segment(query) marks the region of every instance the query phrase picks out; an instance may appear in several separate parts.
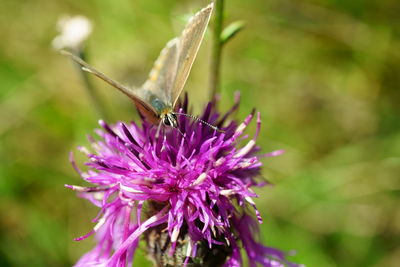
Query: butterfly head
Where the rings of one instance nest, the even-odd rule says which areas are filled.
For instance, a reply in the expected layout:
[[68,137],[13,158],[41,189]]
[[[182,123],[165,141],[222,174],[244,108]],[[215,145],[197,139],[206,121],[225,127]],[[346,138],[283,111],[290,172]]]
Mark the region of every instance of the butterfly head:
[[161,117],[162,123],[167,126],[174,127],[172,128],[176,128],[178,127],[178,123],[176,115],[171,111],[166,111],[168,112],[163,112],[160,117]]

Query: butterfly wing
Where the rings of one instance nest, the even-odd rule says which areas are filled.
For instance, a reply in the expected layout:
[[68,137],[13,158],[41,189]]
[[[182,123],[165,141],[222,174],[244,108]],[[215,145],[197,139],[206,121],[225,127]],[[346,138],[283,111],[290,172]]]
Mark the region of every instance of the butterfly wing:
[[160,111],[151,106],[151,96],[155,96],[168,106],[174,107],[182,91],[203,38],[213,9],[213,3],[201,10],[192,17],[186,26],[180,37],[172,39],[161,52],[152,69],[147,80],[140,89],[133,90],[109,78],[104,74],[94,68],[80,58],[66,51],[61,53],[68,55],[77,63],[82,66],[82,69],[91,73],[108,83],[132,99],[137,107],[143,115],[153,123],[158,122]]
[[170,93],[172,89],[175,77],[178,59],[177,48],[179,42],[179,38],[175,38],[170,41],[166,45],[155,62],[153,67],[149,75],[148,79],[138,91],[137,89],[137,94],[143,99],[144,99],[150,103],[150,99],[151,95],[154,95],[166,104],[172,107],[171,95]]
[[158,117],[154,108],[145,102],[145,99],[142,98],[135,93],[138,90],[133,90],[127,87],[108,77],[104,74],[93,67],[80,58],[73,54],[67,51],[63,50],[62,49],[61,53],[68,56],[78,64],[82,67],[83,70],[93,74],[103,80],[117,89],[132,99],[135,104],[142,114],[148,119],[152,122],[157,122],[155,121]]
[[174,107],[182,91],[185,84],[194,61],[204,36],[206,29],[210,19],[213,8],[213,3],[212,3],[198,12],[190,19],[182,33],[183,34],[179,37],[179,41],[177,45],[178,49],[178,61],[176,71],[175,78],[173,86],[171,90],[171,98],[173,102]]

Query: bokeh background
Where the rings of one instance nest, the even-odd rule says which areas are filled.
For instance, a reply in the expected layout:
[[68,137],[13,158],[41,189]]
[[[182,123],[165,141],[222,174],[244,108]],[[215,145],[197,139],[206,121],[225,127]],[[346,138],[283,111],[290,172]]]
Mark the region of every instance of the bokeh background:
[[[261,238],[265,244],[285,250],[297,250],[292,260],[310,266],[399,266],[400,262],[400,179],[400,2],[396,0],[367,1],[357,0],[228,0],[226,4],[226,23],[243,19],[248,26],[225,47],[223,57],[221,110],[226,110],[232,104],[234,91],[241,91],[242,104],[236,118],[242,119],[255,107],[261,112],[263,121],[259,143],[265,152],[277,149],[286,149],[285,155],[265,160],[264,175],[275,185],[258,191],[260,197],[257,203],[265,221],[261,228]],[[95,29],[87,43],[88,60],[115,79],[137,85],[143,82],[154,60],[165,43],[180,32],[190,14],[206,5],[209,1],[138,0],[88,1],[70,0],[0,0],[0,266],[70,266],[94,244],[92,238],[78,243],[72,239],[87,232],[94,226],[90,222],[98,210],[65,188],[64,184],[83,184],[70,165],[67,154],[78,145],[87,145],[86,134],[92,134],[99,118],[76,70],[68,59],[56,53],[51,46],[52,39],[57,35],[56,24],[60,16],[81,14],[91,18]],[[207,101],[210,36],[208,32],[186,87],[196,114]],[[136,120],[137,116],[132,103],[124,96],[100,81],[92,79],[106,107],[109,122]],[[137,257],[135,266],[150,266],[142,253]],[[76,153],[77,161],[82,163],[83,157]]]

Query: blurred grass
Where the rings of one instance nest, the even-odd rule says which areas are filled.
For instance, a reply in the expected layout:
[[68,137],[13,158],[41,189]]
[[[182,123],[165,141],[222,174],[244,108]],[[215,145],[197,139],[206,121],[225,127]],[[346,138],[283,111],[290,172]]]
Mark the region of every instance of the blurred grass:
[[[248,27],[226,46],[223,57],[221,109],[226,109],[233,103],[233,93],[240,89],[243,103],[236,118],[242,119],[254,106],[262,113],[263,127],[259,142],[265,151],[282,148],[287,151],[282,157],[265,159],[264,175],[276,185],[259,191],[258,205],[265,219],[262,229],[262,239],[266,245],[297,251],[293,259],[308,266],[397,266],[400,259],[400,212],[399,208],[400,170],[400,16],[399,1],[281,0],[227,0],[227,21],[245,20]],[[70,62],[52,50],[50,44],[56,33],[55,26],[58,18],[65,14],[84,14],[94,21],[95,30],[87,45],[91,63],[118,80],[136,84],[143,82],[158,52],[170,38],[179,33],[188,14],[205,5],[208,1],[159,1],[139,0],[97,1],[1,0],[0,5],[0,134],[1,138],[0,161],[0,266],[70,266],[92,246],[92,241],[74,242],[73,238],[87,232],[93,226],[89,223],[97,210],[62,186],[67,183],[81,184],[68,161],[68,152],[77,146],[87,144],[86,135],[92,133],[98,119]],[[209,48],[208,35],[186,86],[190,98],[198,100],[194,105],[194,114],[205,104]],[[136,112],[127,98],[94,79],[113,121],[137,119]],[[144,266],[144,254],[137,257],[137,265]]]

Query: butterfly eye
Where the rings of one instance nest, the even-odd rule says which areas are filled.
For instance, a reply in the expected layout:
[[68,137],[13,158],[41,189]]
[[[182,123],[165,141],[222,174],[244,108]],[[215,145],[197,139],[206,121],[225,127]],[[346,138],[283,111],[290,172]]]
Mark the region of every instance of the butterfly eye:
[[169,126],[171,126],[168,116],[165,116],[163,119],[163,124]]

